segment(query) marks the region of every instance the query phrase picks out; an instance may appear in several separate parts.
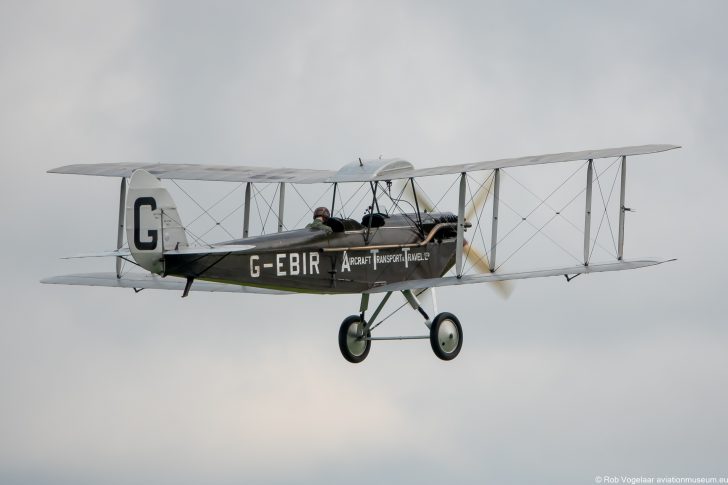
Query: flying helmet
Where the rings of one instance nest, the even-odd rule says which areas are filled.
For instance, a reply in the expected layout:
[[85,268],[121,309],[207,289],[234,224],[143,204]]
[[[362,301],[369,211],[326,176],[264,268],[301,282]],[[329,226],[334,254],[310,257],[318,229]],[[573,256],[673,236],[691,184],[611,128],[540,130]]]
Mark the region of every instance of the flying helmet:
[[330,216],[330,211],[325,207],[319,207],[314,210],[313,214],[313,218],[316,219],[316,218],[321,217],[325,222]]

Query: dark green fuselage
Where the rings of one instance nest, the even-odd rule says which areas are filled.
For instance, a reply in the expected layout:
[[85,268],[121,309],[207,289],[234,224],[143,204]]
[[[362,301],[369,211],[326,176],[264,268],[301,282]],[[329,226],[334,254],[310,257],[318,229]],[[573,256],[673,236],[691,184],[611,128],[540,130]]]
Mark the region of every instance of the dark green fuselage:
[[[317,229],[301,229],[231,241],[222,244],[255,246],[248,251],[205,255],[166,255],[164,262],[164,276],[169,275],[296,292],[315,293],[360,293],[376,286],[402,281],[440,277],[453,266],[455,258],[456,236],[455,228],[456,216],[448,213],[422,214],[422,226],[414,213],[381,218],[382,227],[368,227],[352,220],[331,220],[332,231]],[[440,227],[426,244],[421,244],[435,227]],[[394,245],[406,247],[385,247]]]

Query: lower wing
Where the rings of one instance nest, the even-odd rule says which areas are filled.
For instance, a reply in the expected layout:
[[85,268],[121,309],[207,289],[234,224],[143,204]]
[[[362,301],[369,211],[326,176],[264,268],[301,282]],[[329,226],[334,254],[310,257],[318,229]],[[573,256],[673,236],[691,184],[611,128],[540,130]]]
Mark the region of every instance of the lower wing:
[[374,293],[389,292],[447,286],[484,283],[509,280],[514,280],[556,276],[566,276],[568,280],[580,274],[627,270],[651,266],[675,260],[664,260],[652,258],[643,258],[641,259],[602,263],[591,263],[587,266],[583,265],[568,267],[509,273],[500,273],[469,275],[458,278],[454,276],[448,277],[414,280],[388,284],[370,289],[366,293]]
[[[164,278],[150,273],[126,273],[118,279],[116,273],[110,272],[75,274],[44,278],[40,283],[88,286],[93,286],[141,289],[156,289],[184,291],[187,283],[185,279],[169,276]],[[293,294],[285,291],[261,288],[195,280],[188,291],[266,294],[277,295]]]

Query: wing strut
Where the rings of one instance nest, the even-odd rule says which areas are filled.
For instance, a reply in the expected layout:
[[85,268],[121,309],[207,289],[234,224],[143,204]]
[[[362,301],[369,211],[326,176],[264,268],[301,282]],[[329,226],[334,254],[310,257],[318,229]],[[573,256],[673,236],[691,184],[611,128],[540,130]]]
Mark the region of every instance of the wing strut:
[[461,175],[459,190],[458,217],[456,247],[456,275],[458,279],[462,277],[462,266],[463,247],[464,239],[463,234],[465,221],[464,216],[466,181],[466,172],[462,172]]
[[[119,205],[117,236],[117,250],[121,249],[123,245],[124,233],[124,215],[125,209],[126,187],[126,177],[121,178]],[[116,257],[116,278],[121,278],[122,257]]]
[[335,182],[333,185],[333,195],[331,205],[331,209],[330,213],[332,217],[335,215],[334,209],[335,211],[336,194],[338,183]]
[[412,189],[413,197],[415,204],[415,208],[417,216],[418,224],[418,228],[420,235],[420,237],[424,239],[425,235],[424,234],[420,209],[416,190],[415,186],[414,177],[409,179]]
[[621,178],[620,201],[619,226],[618,241],[618,252],[617,259],[621,261],[623,258],[624,234],[625,216],[626,209],[625,206],[626,171],[626,156],[623,156],[621,163]]
[[281,181],[280,185],[279,198],[278,225],[278,231],[279,233],[283,231],[283,218],[284,214],[285,192],[285,183]]
[[495,272],[496,258],[497,235],[499,202],[500,173],[500,169],[498,167],[494,172],[493,201],[492,230],[490,263],[489,269],[491,273]]
[[591,215],[592,195],[593,169],[593,160],[589,158],[588,162],[586,186],[586,198],[585,217],[584,240],[584,266],[588,266],[589,262]]
[[243,233],[243,238],[247,238],[249,235],[250,209],[251,195],[251,182],[247,182],[245,190],[244,207]]

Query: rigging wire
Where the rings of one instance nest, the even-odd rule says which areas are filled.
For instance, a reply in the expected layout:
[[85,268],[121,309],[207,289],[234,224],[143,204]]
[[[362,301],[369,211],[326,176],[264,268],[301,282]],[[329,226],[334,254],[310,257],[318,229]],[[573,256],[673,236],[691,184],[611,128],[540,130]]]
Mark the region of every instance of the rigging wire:
[[[410,302],[406,301],[393,311],[391,312],[385,317],[380,320],[373,326],[367,330],[370,332],[376,328],[388,319],[398,312],[405,306]],[[418,292],[415,296],[420,296],[425,293],[429,289],[423,289]]]
[[[395,208],[400,211],[401,216],[402,215],[410,221],[414,227],[417,227],[417,222],[404,211],[399,204],[399,202],[406,202],[401,199],[403,194],[407,187],[407,184],[405,183],[396,198],[392,198],[392,197],[389,191],[383,190],[386,196],[389,198],[393,205],[392,206],[393,210]],[[394,212],[392,209],[390,212]]]
[[[606,216],[610,234],[612,241],[614,249],[614,256],[616,256],[617,251],[617,246],[616,242],[614,238],[614,233],[609,216],[607,209],[608,204],[611,200],[614,189],[616,182],[617,177],[620,171],[618,168],[615,172],[615,176],[606,202],[604,200],[604,196],[599,178],[597,181],[601,199],[604,207],[604,213],[600,222],[599,227],[600,229],[605,215]],[[599,228],[597,234],[595,237],[595,242],[599,232]],[[591,254],[590,257],[591,260]]]
[[[239,205],[234,209],[226,215],[220,219],[220,224],[226,220],[246,205],[243,201],[243,203]],[[213,226],[206,232],[202,234],[203,237],[213,230],[217,226]],[[235,239],[237,238],[232,238]]]
[[[228,197],[233,193],[239,188],[242,188],[242,183],[241,183],[235,187],[229,192],[221,198],[216,202],[210,206],[209,206],[207,210],[210,211]],[[187,224],[190,226],[193,224],[204,215],[204,212],[195,217],[195,218]]]
[[[266,235],[265,227],[262,216],[260,210],[260,205],[258,202],[258,195],[260,192],[254,185],[250,185],[253,189],[253,195],[252,199],[255,203],[256,211],[258,215],[261,226],[261,235]],[[263,190],[264,190],[271,184],[267,184]]]
[[[530,236],[530,237],[501,263],[496,267],[496,271],[509,260],[539,233],[541,233],[559,248],[578,262],[581,263],[582,261],[572,253],[552,238],[546,233],[542,232],[545,227],[556,218],[558,214],[555,213],[549,220],[540,227],[538,227],[530,221],[522,219],[537,231]],[[582,194],[580,192],[564,206],[564,210],[568,206]],[[518,215],[516,211],[501,198],[501,202],[510,210]]]
[[[362,183],[357,189],[341,206],[340,212],[343,218],[347,218],[346,214],[345,209],[353,199],[366,185],[365,183]],[[359,207],[362,202],[368,195],[366,190],[363,195],[353,207],[352,211]],[[338,189],[340,195],[340,186]]]
[[[552,211],[556,212],[560,217],[581,235],[584,235],[584,228],[578,226],[560,211],[559,211],[547,202],[547,199],[542,199],[539,195],[535,193],[513,175],[503,170],[501,172],[515,182],[532,195],[538,200],[542,202],[543,205]],[[611,164],[600,174],[598,175],[597,179],[612,167],[619,158]],[[496,246],[507,237],[509,233],[516,229],[519,226],[514,226],[501,240],[497,242]],[[611,254],[609,249],[596,241],[594,242],[605,251]],[[523,220],[523,216],[516,211],[511,207],[508,208]],[[536,228],[536,225],[531,224],[532,227]]]
[[[268,201],[267,201],[264,197],[263,200],[266,204],[268,206],[268,210],[266,214],[265,221],[263,222],[263,226],[265,227],[269,218],[271,213],[273,213],[277,216],[276,212]],[[278,194],[279,186],[277,183],[275,188],[274,193],[271,199],[271,200],[275,199],[276,195]],[[285,224],[284,227],[285,229]]]
[[[219,226],[219,222],[200,204],[183,188],[173,179],[170,179],[180,190],[206,214]],[[221,226],[224,231],[234,240],[234,237],[227,229]]]
[[433,208],[437,207],[439,204],[450,191],[453,187],[459,180],[460,178],[460,174],[458,174],[455,178],[451,185],[446,190],[437,202],[434,204]]
[[[480,211],[474,211],[476,218],[476,224],[474,232],[477,230],[480,236],[483,247],[484,255],[486,260],[489,261],[490,257],[482,230],[482,226],[481,222],[482,218],[482,213],[486,205],[485,203],[481,206]],[[473,194],[470,189],[470,185],[468,182],[467,185],[468,189],[471,194],[471,204],[474,204],[475,194],[484,189],[483,188],[490,178],[494,176],[495,171],[491,171],[491,173]],[[469,267],[462,273],[464,274],[471,270],[483,259],[482,255],[477,261],[471,263]],[[472,246],[472,244],[468,244],[468,251],[466,255],[466,260],[470,262],[469,257]],[[487,190],[485,200],[487,201],[493,185],[490,185]],[[478,182],[474,178],[473,179],[477,184]],[[472,178],[470,175],[468,178]]]
[[[509,260],[524,247],[551,222],[565,209],[575,201],[580,195],[586,191],[586,187],[579,192],[558,211],[520,246],[505,259],[496,269],[498,269]],[[550,240],[560,248],[569,254],[580,262],[583,262],[567,251],[544,232],[543,235]],[[515,226],[518,227],[523,221],[527,222],[535,228],[535,225],[526,219],[537,209],[534,209]],[[597,174],[596,178],[599,179],[616,161],[600,173]],[[518,215],[518,212],[505,203],[502,198],[500,200],[511,210]],[[567,182],[564,181],[556,190],[557,190]],[[577,172],[573,172],[569,177],[570,178]],[[547,199],[556,192],[554,190]],[[577,171],[584,167],[586,163],[577,170]],[[544,204],[542,202],[537,208]],[[509,235],[515,228],[508,233]]]
[[[312,205],[316,206],[323,197],[328,194],[328,193],[331,189],[330,185],[316,200]],[[309,214],[305,214],[300,217],[292,227],[298,227],[305,217],[310,217],[310,212]],[[309,209],[311,208],[309,205]]]
[[[503,236],[497,241],[496,246],[502,242],[523,222],[529,217],[537,210],[543,205],[547,203],[546,201],[551,197],[559,190],[572,178],[582,169],[586,166],[588,162],[585,162],[573,172],[560,184],[544,199],[530,212],[524,217],[519,214],[515,210],[514,212],[521,217],[521,221],[516,224],[510,231]],[[501,173],[506,174],[507,170],[501,169]],[[502,196],[499,200],[503,201]]]
[[[591,260],[592,255],[596,247],[596,242],[598,238],[603,222],[606,216],[610,230],[610,233],[615,250],[614,256],[616,257],[616,244],[614,240],[613,230],[609,221],[608,210],[608,204],[611,200],[616,182],[617,176],[619,173],[619,169],[615,173],[615,177],[612,184],[609,195],[606,202],[604,202],[604,198],[602,194],[602,200],[604,208],[598,227],[596,234],[594,237],[595,244],[593,245],[589,254],[589,260]],[[597,179],[600,195],[602,192],[601,187],[599,179]]]
[[295,184],[291,183],[289,185],[291,186],[299,197],[304,203],[307,207],[310,212],[312,213],[313,211],[313,209],[302,196],[298,190],[296,189]]

